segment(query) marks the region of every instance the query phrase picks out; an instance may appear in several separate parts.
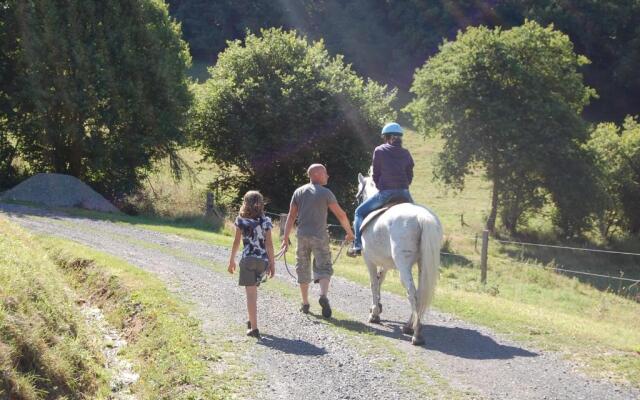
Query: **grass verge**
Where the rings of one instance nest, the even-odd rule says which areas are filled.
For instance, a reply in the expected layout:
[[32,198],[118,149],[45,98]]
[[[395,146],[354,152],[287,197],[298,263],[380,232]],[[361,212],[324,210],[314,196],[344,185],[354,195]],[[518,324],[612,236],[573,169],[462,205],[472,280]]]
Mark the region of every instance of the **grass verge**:
[[62,274],[48,257],[45,250],[27,233],[0,217],[0,366],[1,374],[0,398],[20,399],[64,398],[69,399],[106,398],[109,392],[106,372],[102,367],[104,360],[94,337],[95,333],[86,324],[74,302],[74,294],[68,287]]
[[119,259],[72,242],[42,235],[38,240],[60,267],[67,272],[78,292],[83,294],[91,303],[100,307],[110,323],[124,331],[128,344],[125,348],[124,356],[132,361],[136,370],[140,373],[140,379],[133,387],[134,393],[140,398],[167,399],[225,399],[237,396],[246,385],[245,371],[236,355],[237,346],[226,341],[224,335],[205,337],[197,319],[189,316],[189,308],[170,293],[159,279]]

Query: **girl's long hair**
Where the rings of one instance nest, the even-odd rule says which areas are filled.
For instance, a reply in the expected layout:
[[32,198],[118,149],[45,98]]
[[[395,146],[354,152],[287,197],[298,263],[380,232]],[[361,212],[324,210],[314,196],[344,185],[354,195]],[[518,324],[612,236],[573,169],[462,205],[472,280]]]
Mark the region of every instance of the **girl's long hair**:
[[251,190],[246,193],[243,198],[243,202],[240,208],[239,213],[240,217],[254,219],[264,215],[264,201],[263,197],[260,192]]

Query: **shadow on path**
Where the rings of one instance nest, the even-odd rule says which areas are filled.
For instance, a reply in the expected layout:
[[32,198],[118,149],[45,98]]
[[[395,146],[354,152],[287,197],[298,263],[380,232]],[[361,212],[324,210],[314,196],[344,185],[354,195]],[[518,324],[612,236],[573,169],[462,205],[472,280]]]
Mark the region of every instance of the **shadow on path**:
[[297,339],[297,340],[280,337],[268,334],[262,334],[262,339],[257,341],[257,344],[289,354],[292,354],[306,356],[318,356],[327,354],[326,350],[305,341]]
[[[426,350],[431,350],[462,358],[483,360],[494,359],[509,359],[517,357],[535,357],[539,354],[518,347],[503,345],[474,329],[433,325],[423,325],[422,334],[426,344],[415,348],[422,348]],[[395,339],[410,341],[412,337],[402,333],[403,322],[383,320],[381,325],[392,330],[383,329],[374,324],[367,324],[353,320],[336,318],[326,319],[317,314],[309,313],[314,317],[321,319],[336,326],[360,333],[368,332]]]

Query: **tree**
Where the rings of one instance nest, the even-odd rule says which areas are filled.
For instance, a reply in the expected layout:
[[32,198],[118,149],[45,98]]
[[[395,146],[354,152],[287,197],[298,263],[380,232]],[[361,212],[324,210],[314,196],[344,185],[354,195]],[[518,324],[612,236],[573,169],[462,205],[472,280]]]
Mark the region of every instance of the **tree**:
[[[534,22],[527,21],[523,26],[504,31],[498,28],[491,30],[485,27],[471,28],[458,34],[456,40],[442,45],[438,54],[431,58],[417,71],[411,90],[417,97],[404,109],[410,113],[419,132],[426,135],[440,135],[446,141],[438,162],[437,175],[447,184],[459,189],[464,188],[464,177],[476,166],[482,166],[493,183],[491,209],[486,227],[493,232],[500,201],[520,197],[520,204],[537,205],[540,185],[550,193],[558,209],[557,225],[570,234],[585,228],[590,211],[587,193],[594,186],[589,183],[589,161],[578,145],[586,140],[586,125],[580,116],[582,109],[596,93],[584,85],[578,69],[589,60],[575,54],[569,38],[551,26],[544,28]],[[511,221],[512,227],[518,222]]]
[[569,36],[579,52],[593,61],[582,70],[587,84],[598,91],[600,98],[592,102],[585,110],[585,116],[592,121],[608,120],[621,121],[625,115],[636,113],[640,104],[640,79],[636,71],[640,58],[640,3],[636,0],[451,0],[431,1],[409,0],[302,0],[269,2],[265,0],[243,1],[169,0],[172,14],[182,22],[186,40],[190,43],[194,58],[212,63],[227,41],[241,38],[246,30],[281,26],[299,31],[314,39],[322,38],[331,54],[342,54],[358,73],[398,87],[403,91],[409,88],[413,71],[424,63],[427,58],[436,53],[443,38],[453,40],[457,31],[472,26],[484,25],[506,29],[521,25],[526,19],[533,20],[544,26],[551,24]]
[[585,81],[597,90],[600,98],[587,108],[586,113],[589,119],[597,121],[608,120],[621,121],[628,113],[636,113],[640,105],[640,78],[636,72],[640,57],[640,3],[636,0],[501,0],[496,8],[497,14],[503,14],[505,7],[510,6],[520,18],[515,18],[518,23],[527,18],[545,25],[553,23],[555,27],[569,36],[575,45],[577,51],[589,58],[592,62],[584,68]]
[[186,80],[186,69],[190,61],[186,45],[181,41],[179,26],[169,18],[166,6],[159,0],[77,1],[38,0],[27,2],[9,0],[3,10],[12,28],[5,40],[19,45],[11,57],[12,83],[7,128],[15,138],[17,151],[35,170],[65,173],[81,178],[111,197],[133,190],[149,168],[152,160],[174,154],[177,146],[183,139],[183,127],[191,99]]
[[9,18],[10,14],[8,6],[9,0],[1,0],[0,3],[0,191],[13,186],[18,178],[13,167],[13,162],[16,152],[15,146],[9,136],[8,127],[8,120],[9,116],[12,112],[11,99],[11,95],[16,89],[14,78],[15,74],[13,61],[19,45],[15,39],[16,21]]
[[300,0],[281,2],[261,0],[225,0],[219,1],[195,0],[169,0],[171,14],[182,22],[185,39],[189,42],[192,54],[195,59],[211,62],[215,60],[218,53],[224,49],[226,41],[242,38],[246,29],[254,32],[261,28],[282,27],[286,29],[294,29],[316,40],[322,39],[331,54],[343,54],[357,72],[381,81],[407,89],[411,82],[412,71],[421,64],[430,53],[436,50],[443,37],[448,37],[467,25],[496,20],[493,9],[483,2],[464,0],[429,2],[414,0]]
[[293,189],[307,181],[306,169],[312,162],[320,162],[326,165],[331,176],[329,185],[343,202],[356,192],[355,178],[358,172],[367,171],[371,160],[371,151],[377,140],[380,128],[384,122],[394,118],[395,114],[390,105],[396,93],[372,81],[366,82],[345,65],[340,56],[333,58],[329,56],[322,42],[308,43],[304,37],[278,29],[262,30],[260,35],[249,34],[244,41],[230,42],[228,47],[219,57],[215,66],[210,69],[211,78],[198,89],[192,119],[191,131],[207,158],[227,169],[238,168],[243,175],[238,189],[242,192],[250,188],[260,189],[278,209],[286,209]]
[[625,120],[623,126],[619,127],[613,123],[602,123],[597,126],[585,147],[595,155],[596,164],[599,171],[600,184],[603,186],[605,195],[598,214],[598,226],[603,237],[610,240],[615,233],[627,231],[637,234],[640,232],[640,124],[636,118],[628,116]]

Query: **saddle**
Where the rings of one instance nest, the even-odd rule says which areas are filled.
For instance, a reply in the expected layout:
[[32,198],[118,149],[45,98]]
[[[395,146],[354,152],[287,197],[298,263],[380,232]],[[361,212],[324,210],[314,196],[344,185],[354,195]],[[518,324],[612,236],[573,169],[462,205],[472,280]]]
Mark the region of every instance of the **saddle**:
[[360,231],[363,232],[369,223],[371,221],[385,212],[391,208],[397,205],[405,203],[411,203],[403,197],[393,197],[380,208],[376,209],[368,214],[364,219],[361,226]]

